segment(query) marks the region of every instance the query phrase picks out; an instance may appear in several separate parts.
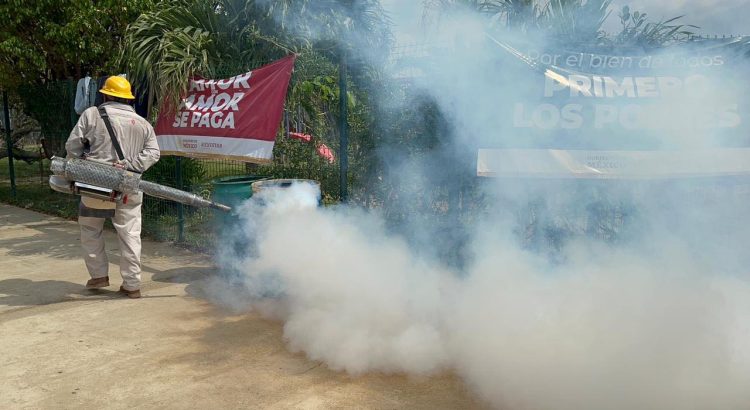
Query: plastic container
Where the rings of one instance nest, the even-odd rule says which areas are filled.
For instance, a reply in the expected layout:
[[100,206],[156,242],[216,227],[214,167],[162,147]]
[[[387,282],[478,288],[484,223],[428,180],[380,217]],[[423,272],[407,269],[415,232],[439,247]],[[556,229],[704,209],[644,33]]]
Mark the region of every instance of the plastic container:
[[267,177],[251,175],[244,176],[233,176],[216,179],[212,181],[213,188],[212,201],[227,205],[233,208],[251,197],[253,193],[252,187],[252,183],[262,180]]
[[285,189],[290,187],[295,184],[301,183],[313,185],[317,187],[318,196],[317,200],[319,207],[322,203],[322,198],[321,194],[320,183],[314,180],[302,179],[268,179],[264,180],[260,180],[252,183],[252,192],[256,195],[262,191],[273,189]]
[[[257,246],[256,241],[261,240],[253,230],[252,220],[241,223],[236,214],[223,214],[218,221],[217,226],[217,238],[221,238],[221,243],[219,255],[219,273],[228,286],[239,292],[243,292],[252,298],[264,298],[273,299],[282,297],[284,293],[284,285],[280,276],[275,271],[253,272],[244,272],[242,265],[235,262],[257,256]],[[214,201],[234,207],[246,200],[261,193],[266,193],[270,190],[286,189],[297,183],[305,183],[315,185],[318,193],[317,204],[321,204],[320,185],[317,181],[300,179],[266,179],[254,176],[224,178],[214,181]],[[266,206],[265,202],[257,202],[261,206]]]
[[233,212],[229,213],[217,211],[214,211],[215,232],[220,235],[239,221],[236,211],[236,207],[252,196],[252,184],[266,177],[251,175],[245,176],[233,176],[216,179],[212,181],[213,188],[212,197],[212,201],[229,206],[233,208]]

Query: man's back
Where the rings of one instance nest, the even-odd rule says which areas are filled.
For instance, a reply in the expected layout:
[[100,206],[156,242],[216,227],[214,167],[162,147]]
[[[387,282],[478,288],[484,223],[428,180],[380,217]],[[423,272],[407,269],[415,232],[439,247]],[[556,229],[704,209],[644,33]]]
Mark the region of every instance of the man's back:
[[[138,115],[130,105],[114,102],[107,102],[99,106],[105,109],[110,121],[112,128],[124,154],[125,163],[128,168],[138,172],[143,172],[159,160],[159,149],[153,128],[146,120]],[[103,120],[96,107],[90,107],[83,112],[66,145],[68,157],[81,157],[85,150],[88,149],[87,157],[93,160],[111,163],[118,161],[117,154]]]

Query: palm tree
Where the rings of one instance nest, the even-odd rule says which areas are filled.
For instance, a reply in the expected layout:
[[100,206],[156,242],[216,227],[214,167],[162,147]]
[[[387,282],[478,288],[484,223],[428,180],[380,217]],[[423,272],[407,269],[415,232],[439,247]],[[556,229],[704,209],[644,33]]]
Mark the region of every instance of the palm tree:
[[698,27],[694,25],[671,24],[684,16],[679,16],[655,23],[647,21],[647,14],[637,11],[632,12],[628,6],[623,6],[619,15],[622,26],[622,30],[613,38],[616,44],[627,46],[658,47],[689,39],[695,33],[691,30]]
[[176,100],[182,90],[186,89],[190,77],[194,75],[213,76],[219,71],[223,73],[230,71],[241,72],[260,62],[267,62],[288,53],[321,52],[333,57],[341,51],[368,44],[375,49],[385,49],[391,40],[388,19],[378,0],[195,0],[188,1],[166,0],[155,11],[141,15],[127,30],[123,56],[136,85],[151,84],[152,98],[159,100],[170,98]]
[[458,9],[467,9],[488,16],[488,28],[498,30],[506,29],[526,35],[541,36],[545,42],[582,43],[593,45],[619,45],[649,47],[662,46],[672,42],[684,40],[693,34],[689,29],[697,26],[672,24],[682,16],[659,22],[648,22],[645,13],[631,12],[628,6],[624,6],[620,14],[622,30],[614,35],[604,32],[603,25],[612,12],[612,0],[429,0],[425,0],[425,15],[447,15],[453,13]]
[[163,2],[157,10],[142,14],[128,29],[125,36],[125,45],[122,57],[136,86],[150,85],[151,97],[159,100],[166,98],[176,99],[187,86],[189,78],[194,75],[212,76],[221,65],[230,62],[241,68],[263,51],[268,53],[276,47],[271,46],[272,40],[259,35],[258,24],[242,24],[245,10],[238,7],[237,1],[204,1],[194,0],[187,2],[171,0]]

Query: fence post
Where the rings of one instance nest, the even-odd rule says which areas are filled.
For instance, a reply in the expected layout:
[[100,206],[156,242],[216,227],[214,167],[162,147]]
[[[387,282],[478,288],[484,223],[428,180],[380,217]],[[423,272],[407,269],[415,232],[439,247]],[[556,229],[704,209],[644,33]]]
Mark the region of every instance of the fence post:
[[[183,242],[184,238],[184,227],[185,223],[184,212],[184,207],[182,203],[178,203],[178,235],[177,242]],[[180,156],[176,156],[176,183],[178,189],[183,190],[182,164],[182,160]]]
[[[75,102],[76,86],[71,78],[68,78],[67,82],[68,86],[69,98],[69,104],[70,122],[68,130],[72,129],[76,124],[78,119],[78,115],[75,110]],[[64,138],[59,138],[61,152],[65,152],[65,148],[66,138],[62,137]]]
[[4,122],[6,133],[6,144],[8,156],[8,163],[11,186],[12,197],[15,199],[17,194],[16,191],[16,186],[14,164],[13,160],[12,139],[10,119],[9,106],[7,92],[3,90],[3,102]]
[[339,67],[340,115],[340,148],[339,152],[340,176],[340,201],[346,202],[348,198],[348,138],[348,101],[346,77],[347,77],[347,72],[346,59],[342,50]]

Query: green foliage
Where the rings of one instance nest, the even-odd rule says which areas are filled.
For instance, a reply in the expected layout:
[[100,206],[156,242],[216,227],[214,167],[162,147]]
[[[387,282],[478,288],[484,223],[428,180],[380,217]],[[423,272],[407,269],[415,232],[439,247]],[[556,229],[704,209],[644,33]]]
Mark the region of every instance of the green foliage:
[[610,13],[611,0],[551,0],[547,1],[531,0],[426,0],[426,16],[433,16],[434,20],[429,23],[439,23],[440,15],[454,14],[458,11],[465,10],[482,13],[488,17],[488,26],[498,29],[508,29],[525,34],[545,36],[547,40],[564,42],[585,40],[590,41],[596,40],[604,37],[602,26]]
[[685,40],[694,33],[689,29],[698,27],[691,25],[671,24],[683,17],[681,16],[658,22],[649,22],[646,13],[631,12],[629,6],[624,6],[619,14],[622,25],[621,31],[617,33],[608,33],[602,28],[612,12],[612,0],[425,0],[425,15],[432,18],[427,20],[428,24],[439,24],[439,16],[454,13],[458,10],[469,10],[485,14],[488,18],[488,27],[500,30],[508,29],[518,33],[539,37],[548,42],[565,44],[574,43],[601,46],[623,46],[658,47]]
[[[153,84],[153,96],[157,101],[168,100],[177,103],[180,93],[187,88],[189,78],[195,75],[213,78],[220,68],[238,73],[246,71],[260,61],[268,62],[290,53],[304,54],[313,52],[336,60],[339,51],[362,44],[371,43],[375,49],[382,49],[385,55],[390,38],[387,18],[378,0],[357,1],[347,0],[290,0],[262,1],[244,0],[188,1],[166,0],[155,11],[142,14],[127,30],[123,58],[136,85]],[[344,42],[355,37],[357,42]]]
[[268,45],[271,41],[259,35],[257,22],[245,20],[235,1],[221,1],[213,2],[197,0],[187,1],[171,1],[163,1],[158,8],[152,12],[143,14],[131,24],[126,33],[122,58],[136,86],[152,85],[153,96],[158,102],[169,98],[175,104],[182,90],[186,90],[190,78],[195,75],[213,78],[219,68],[230,69],[236,73],[245,71],[259,56],[270,61],[269,57],[280,57],[284,53]]
[[390,29],[391,23],[379,0],[278,0],[270,2],[247,2],[259,4],[266,3],[266,9],[269,16],[279,23],[282,30],[290,35],[298,42],[309,45],[314,45],[317,51],[328,57],[335,57],[339,51],[348,52],[355,48],[366,44],[374,51],[382,51],[385,58],[392,40],[392,35]]
[[[253,170],[273,177],[321,179],[324,191],[334,193],[338,191],[337,165],[328,163],[317,155],[315,148],[324,143],[336,152],[339,135],[339,107],[338,66],[340,53],[355,45],[342,40],[355,38],[374,44],[386,54],[390,38],[388,21],[378,1],[327,0],[323,1],[296,0],[262,1],[239,0],[195,1],[164,1],[157,10],[144,14],[128,28],[123,58],[128,62],[133,82],[153,84],[154,99],[176,102],[181,90],[185,90],[190,76],[197,75],[213,78],[225,78],[248,70],[292,52],[298,53],[298,58],[287,101],[287,109],[301,131],[314,137],[313,144],[292,140],[279,140],[276,146],[274,164]],[[365,172],[358,172],[373,161],[372,117],[366,104],[367,92],[378,79],[373,70],[361,64],[351,64],[351,81],[357,81],[360,87],[351,87],[347,95],[350,132],[350,166],[353,181]]]
[[36,121],[40,128],[46,155],[62,155],[64,151],[63,144],[76,119],[71,107],[75,83],[55,81],[81,77],[88,73],[94,75],[121,71],[115,64],[121,37],[127,25],[143,11],[153,7],[156,0],[105,0],[93,2],[74,0],[37,0],[33,1],[11,0],[0,3],[0,13],[3,17],[3,23],[0,27],[0,87],[11,92],[12,96],[18,97],[25,113]]
[[[340,154],[339,146],[340,134],[340,95],[338,65],[333,63],[321,54],[308,53],[301,56],[299,65],[294,75],[287,106],[288,111],[293,114],[297,124],[292,124],[292,128],[302,125],[301,131],[313,136],[312,144],[295,141],[276,145],[275,158],[286,166],[294,166],[296,161],[301,161],[320,171],[320,180],[324,192],[337,197],[339,188],[338,163],[330,164],[318,156],[314,149],[320,144],[325,144],[333,150],[338,158]],[[347,98],[349,137],[349,186],[360,187],[366,183],[367,176],[376,166],[376,125],[375,104],[371,101],[372,93],[362,87],[355,87],[353,79],[349,79]]]
[[324,194],[338,196],[339,180],[338,165],[331,164],[317,155],[315,141],[311,144],[289,138],[280,138],[275,145],[274,150],[275,161],[270,165],[257,168],[255,174],[275,178],[288,178],[309,179],[318,181]]
[[144,174],[144,179],[160,184],[175,187],[177,186],[177,166],[178,162],[181,164],[182,190],[190,190],[204,181],[207,173],[201,161],[189,158],[179,158],[171,156],[163,157]]
[[592,42],[599,41],[607,35],[602,28],[603,24],[610,14],[611,0],[551,0],[542,11],[542,29],[547,31],[558,37],[563,41],[579,41],[583,39]]
[[658,47],[689,39],[694,33],[691,29],[699,27],[693,25],[671,24],[683,17],[681,16],[674,17],[667,20],[654,23],[647,20],[647,14],[637,11],[632,12],[628,6],[623,6],[619,14],[620,19],[622,26],[622,30],[613,38],[616,44],[627,46]]
[[51,81],[40,84],[25,84],[19,87],[16,91],[22,104],[24,112],[39,124],[45,155],[49,157],[55,155],[64,156],[64,145],[71,130],[77,120],[75,113],[72,108],[74,85],[69,79],[65,81]]
[[103,0],[94,2],[73,0],[11,0],[0,3],[0,13],[3,17],[3,23],[0,27],[0,87],[11,89],[23,84],[33,84],[71,77],[81,77],[86,73],[109,72],[116,68],[113,63],[121,37],[127,25],[143,11],[148,10],[154,6],[155,0]]

